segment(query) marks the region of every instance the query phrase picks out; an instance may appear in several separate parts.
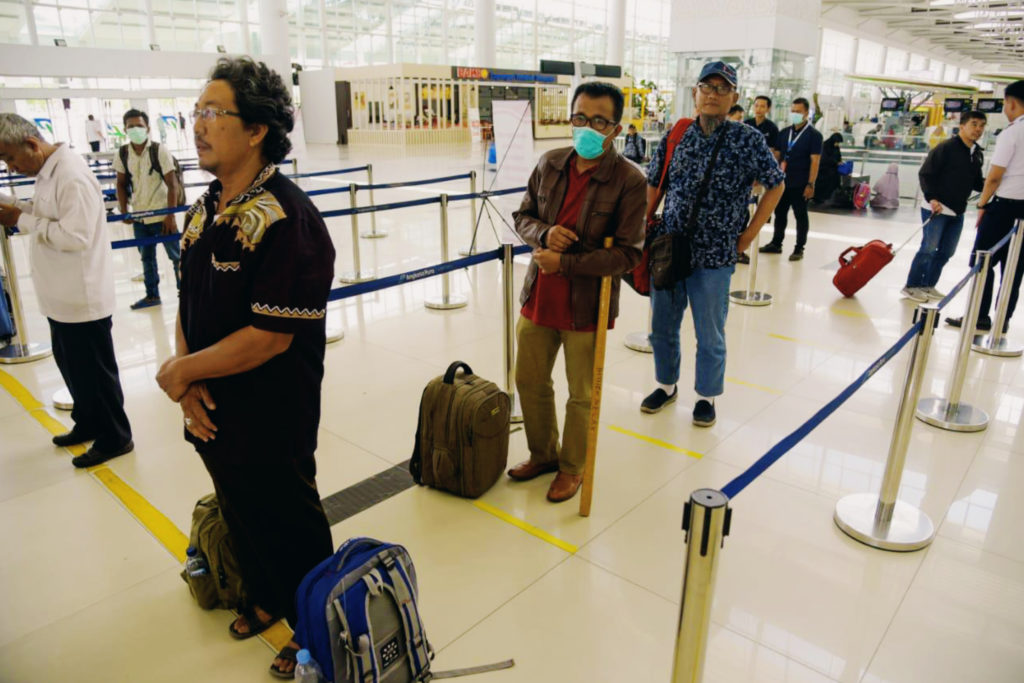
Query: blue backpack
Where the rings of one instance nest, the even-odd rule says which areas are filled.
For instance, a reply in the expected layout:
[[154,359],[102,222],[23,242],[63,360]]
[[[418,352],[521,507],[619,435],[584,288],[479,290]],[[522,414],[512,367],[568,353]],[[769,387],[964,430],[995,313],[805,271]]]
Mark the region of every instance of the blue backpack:
[[415,568],[404,546],[361,537],[347,540],[333,556],[320,563],[304,577],[296,593],[298,615],[294,639],[307,649],[322,668],[326,680],[332,683],[411,683],[497,670],[514,666],[511,660],[497,664],[445,672],[431,673],[429,665],[434,653],[427,639],[419,613],[417,601],[418,592]]

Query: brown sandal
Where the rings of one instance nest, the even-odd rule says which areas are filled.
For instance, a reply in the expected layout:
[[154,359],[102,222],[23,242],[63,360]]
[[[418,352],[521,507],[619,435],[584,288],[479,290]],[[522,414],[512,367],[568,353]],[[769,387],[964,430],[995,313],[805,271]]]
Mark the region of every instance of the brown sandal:
[[[278,654],[276,658],[291,662],[297,665],[297,655],[298,649],[290,646],[285,646]],[[293,666],[291,671],[286,672],[279,669],[273,662],[269,668],[269,672],[275,677],[284,680],[290,680],[294,679],[295,673],[295,666]]]

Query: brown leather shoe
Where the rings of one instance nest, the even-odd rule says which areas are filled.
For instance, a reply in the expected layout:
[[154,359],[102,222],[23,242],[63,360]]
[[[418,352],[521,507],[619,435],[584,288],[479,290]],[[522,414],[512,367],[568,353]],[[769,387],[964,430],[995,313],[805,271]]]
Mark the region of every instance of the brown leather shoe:
[[560,471],[552,483],[547,494],[547,499],[555,503],[567,501],[573,497],[581,485],[583,479],[582,475],[573,475]]
[[516,465],[507,472],[508,476],[514,480],[521,481],[527,481],[548,473],[558,471],[558,461],[549,463],[536,463],[529,460],[520,463]]

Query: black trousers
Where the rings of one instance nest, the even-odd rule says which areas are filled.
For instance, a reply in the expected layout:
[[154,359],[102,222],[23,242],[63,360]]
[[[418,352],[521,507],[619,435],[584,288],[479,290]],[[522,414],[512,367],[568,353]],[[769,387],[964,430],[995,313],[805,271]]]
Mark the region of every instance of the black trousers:
[[131,428],[124,407],[124,401],[111,333],[113,319],[109,317],[84,323],[63,323],[49,319],[53,355],[62,377],[73,399],[72,419],[76,429],[95,439],[95,449],[108,452],[122,448],[132,437]]
[[293,628],[296,623],[295,593],[303,577],[319,563],[332,554],[334,549],[330,529],[315,482],[316,465],[313,456],[269,458],[254,454],[253,460],[228,462],[213,453],[199,453],[212,478],[217,496],[238,561],[251,606],[257,606],[275,616],[287,618]]
[[775,217],[774,232],[772,244],[782,246],[788,221],[788,213],[791,207],[796,220],[797,238],[795,247],[798,251],[803,249],[806,243],[809,229],[809,220],[807,208],[807,201],[803,195],[806,185],[802,184],[796,184],[791,187],[787,185],[774,213]]
[[98,152],[100,147],[100,141],[91,141],[89,142],[91,149],[92,152]]
[[[977,230],[973,251],[988,250],[1009,233],[1017,220],[1024,219],[1024,200],[1009,200],[996,197],[989,202]],[[990,261],[990,269],[987,275],[980,305],[979,318],[992,318],[989,313],[993,297],[995,264],[999,263],[1000,270],[1000,285],[1007,276],[1006,269],[1009,247],[1009,243],[994,253]],[[1024,254],[1018,260],[1009,297],[1006,320],[1009,320],[1015,310],[1024,269]],[[973,252],[970,265],[974,264]]]

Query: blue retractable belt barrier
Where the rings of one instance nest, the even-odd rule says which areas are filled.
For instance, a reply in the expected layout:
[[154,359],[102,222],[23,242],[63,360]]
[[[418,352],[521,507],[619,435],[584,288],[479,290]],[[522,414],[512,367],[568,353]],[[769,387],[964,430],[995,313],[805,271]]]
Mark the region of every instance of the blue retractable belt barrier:
[[727,484],[721,490],[729,499],[733,498],[779,459],[794,447],[824,420],[832,414],[891,359],[923,329],[923,321],[918,321],[887,351],[880,357],[858,378],[829,403],[819,410],[806,422],[780,441],[745,471]]
[[428,198],[398,202],[388,204],[336,210],[321,212],[321,216],[325,218],[351,215],[413,207],[440,203],[439,197],[428,197]]
[[362,190],[370,190],[391,189],[423,185],[438,182],[443,182],[471,178],[469,173],[428,179],[410,181],[367,185],[369,184],[357,184],[357,189]]
[[153,245],[168,242],[178,241],[182,238],[180,233],[173,233],[175,234],[163,235],[134,239],[118,240],[111,243],[112,249],[118,249]]
[[160,209],[156,209],[125,214],[114,214],[107,216],[107,223],[113,223],[128,220],[134,222],[139,219],[156,216],[169,215],[177,213],[183,213],[187,211],[191,205],[182,205],[182,206]]
[[[332,290],[327,300],[332,301],[353,297],[410,282],[440,275],[449,272],[493,260],[501,260],[504,251],[500,247],[493,251],[480,253],[475,255],[395,275],[385,277]],[[513,254],[519,254],[530,252],[532,248],[527,245],[514,247]]]
[[938,304],[939,311],[941,310],[952,301],[959,292],[969,283],[971,279],[981,268],[981,264],[977,262],[962,279]]

